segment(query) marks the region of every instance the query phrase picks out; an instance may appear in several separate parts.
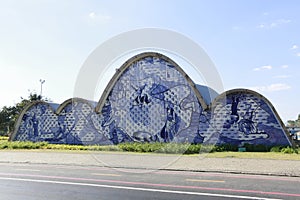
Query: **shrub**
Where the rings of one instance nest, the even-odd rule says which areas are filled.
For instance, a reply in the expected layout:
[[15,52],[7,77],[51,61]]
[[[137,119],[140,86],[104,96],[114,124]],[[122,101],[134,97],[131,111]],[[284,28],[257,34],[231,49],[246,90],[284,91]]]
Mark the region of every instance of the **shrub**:
[[200,144],[191,144],[191,146],[190,144],[184,153],[185,154],[196,154],[200,152],[201,148],[202,145]]
[[292,148],[291,147],[288,147],[281,149],[281,152],[287,154],[291,154],[295,153],[298,154],[298,149]]
[[281,150],[285,147],[279,146],[275,146],[271,148],[270,151],[271,152],[281,152]]
[[232,151],[238,151],[238,147],[237,145],[227,144],[223,144],[219,145],[216,145],[213,150],[213,152],[217,152]]
[[244,144],[244,146],[246,149],[246,151],[251,152],[269,152],[271,148],[272,147],[260,144],[256,145],[252,144]]

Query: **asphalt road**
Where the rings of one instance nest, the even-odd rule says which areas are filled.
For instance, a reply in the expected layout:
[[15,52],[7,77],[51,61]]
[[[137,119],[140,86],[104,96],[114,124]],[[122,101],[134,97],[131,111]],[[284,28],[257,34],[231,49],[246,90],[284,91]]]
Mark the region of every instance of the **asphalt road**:
[[0,163],[0,188],[1,192],[0,199],[11,200],[31,200],[35,199],[60,200],[72,199],[73,200],[82,199],[86,200],[93,199],[108,200],[120,199],[124,200],[143,199],[181,199],[268,199],[300,199],[300,177],[294,177],[271,176],[218,173],[159,170],[149,170],[118,168],[114,168],[87,166],[62,165],[22,163]]

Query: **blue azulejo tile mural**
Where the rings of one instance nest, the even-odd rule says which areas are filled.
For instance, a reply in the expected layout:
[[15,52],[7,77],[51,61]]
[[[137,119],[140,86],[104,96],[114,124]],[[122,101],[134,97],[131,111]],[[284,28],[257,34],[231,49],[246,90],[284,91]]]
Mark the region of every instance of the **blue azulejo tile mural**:
[[241,89],[235,89],[227,92],[219,96],[213,103],[211,111],[211,116],[210,125],[206,131],[203,132],[208,142],[212,140],[219,144],[230,144],[241,145],[246,143],[251,144],[259,144],[272,146],[279,145],[289,146],[291,144],[289,136],[285,132],[284,126],[269,101],[262,96],[253,91]]
[[195,85],[184,71],[173,61],[164,55],[156,53],[142,53],[132,58],[119,69],[106,88],[107,93],[103,94],[98,103],[78,98],[72,98],[59,105],[42,102],[34,102],[27,106],[21,114],[16,124],[14,133],[10,140],[27,141],[46,141],[50,143],[79,144],[87,145],[94,144],[116,144],[126,142],[164,142],[220,144],[226,143],[239,145],[245,143],[271,145],[292,145],[279,117],[268,100],[253,91],[245,90],[232,90],[218,96],[216,92],[205,86]]
[[[175,66],[164,59],[152,56],[148,56],[133,63],[130,67],[126,68],[120,77],[115,83],[113,88],[106,99],[105,103],[101,109],[102,125],[112,124],[110,132],[116,132],[127,135],[132,141],[157,142],[169,142],[173,141],[184,142],[184,141],[193,142],[201,136],[197,133],[199,118],[202,108],[192,87],[182,73],[177,70]],[[115,143],[121,142],[119,138]]]

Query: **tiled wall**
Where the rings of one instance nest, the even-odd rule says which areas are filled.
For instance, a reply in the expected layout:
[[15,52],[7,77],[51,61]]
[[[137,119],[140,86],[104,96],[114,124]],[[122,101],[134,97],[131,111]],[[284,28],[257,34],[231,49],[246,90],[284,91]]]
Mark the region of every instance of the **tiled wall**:
[[212,117],[210,121],[210,126],[204,131],[204,135],[206,135],[207,141],[216,140],[216,136],[219,143],[227,143],[240,145],[244,143],[270,145],[270,146],[277,145],[291,145],[279,118],[275,110],[273,110],[270,103],[262,96],[252,91],[246,90],[231,90],[222,95],[219,96],[214,102],[212,110]]
[[57,114],[47,103],[35,103],[25,111],[11,139],[14,140],[47,141],[51,143],[82,144],[117,144],[123,142],[137,141],[144,142],[181,142],[218,144],[225,143],[241,144],[246,143],[273,145],[290,145],[289,141],[274,110],[264,98],[254,92],[241,90],[229,92],[225,95],[220,95],[210,108],[204,111],[198,99],[193,86],[187,80],[185,74],[179,70],[180,68],[163,57],[151,56],[139,57],[122,72],[109,94],[100,112],[96,113],[94,105],[87,101],[80,99],[70,99]]

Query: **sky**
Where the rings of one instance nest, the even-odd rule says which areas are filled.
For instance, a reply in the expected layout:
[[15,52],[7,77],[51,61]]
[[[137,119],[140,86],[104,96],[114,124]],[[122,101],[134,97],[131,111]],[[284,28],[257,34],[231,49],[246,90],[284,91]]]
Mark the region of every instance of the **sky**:
[[30,91],[40,93],[40,79],[45,80],[43,87],[43,96],[50,98],[53,102],[60,103],[73,96],[75,82],[82,65],[91,53],[102,43],[119,34],[132,30],[152,27],[174,31],[186,36],[203,48],[213,62],[221,78],[225,90],[237,88],[243,88],[255,90],[270,100],[284,122],[290,119],[296,119],[300,111],[300,91],[298,87],[300,82],[300,0],[253,0],[249,1],[231,0],[193,0],[180,1],[174,0],[122,0],[118,1],[50,0],[0,0],[0,93],[0,107],[11,106],[20,101],[20,97],[27,97]]

